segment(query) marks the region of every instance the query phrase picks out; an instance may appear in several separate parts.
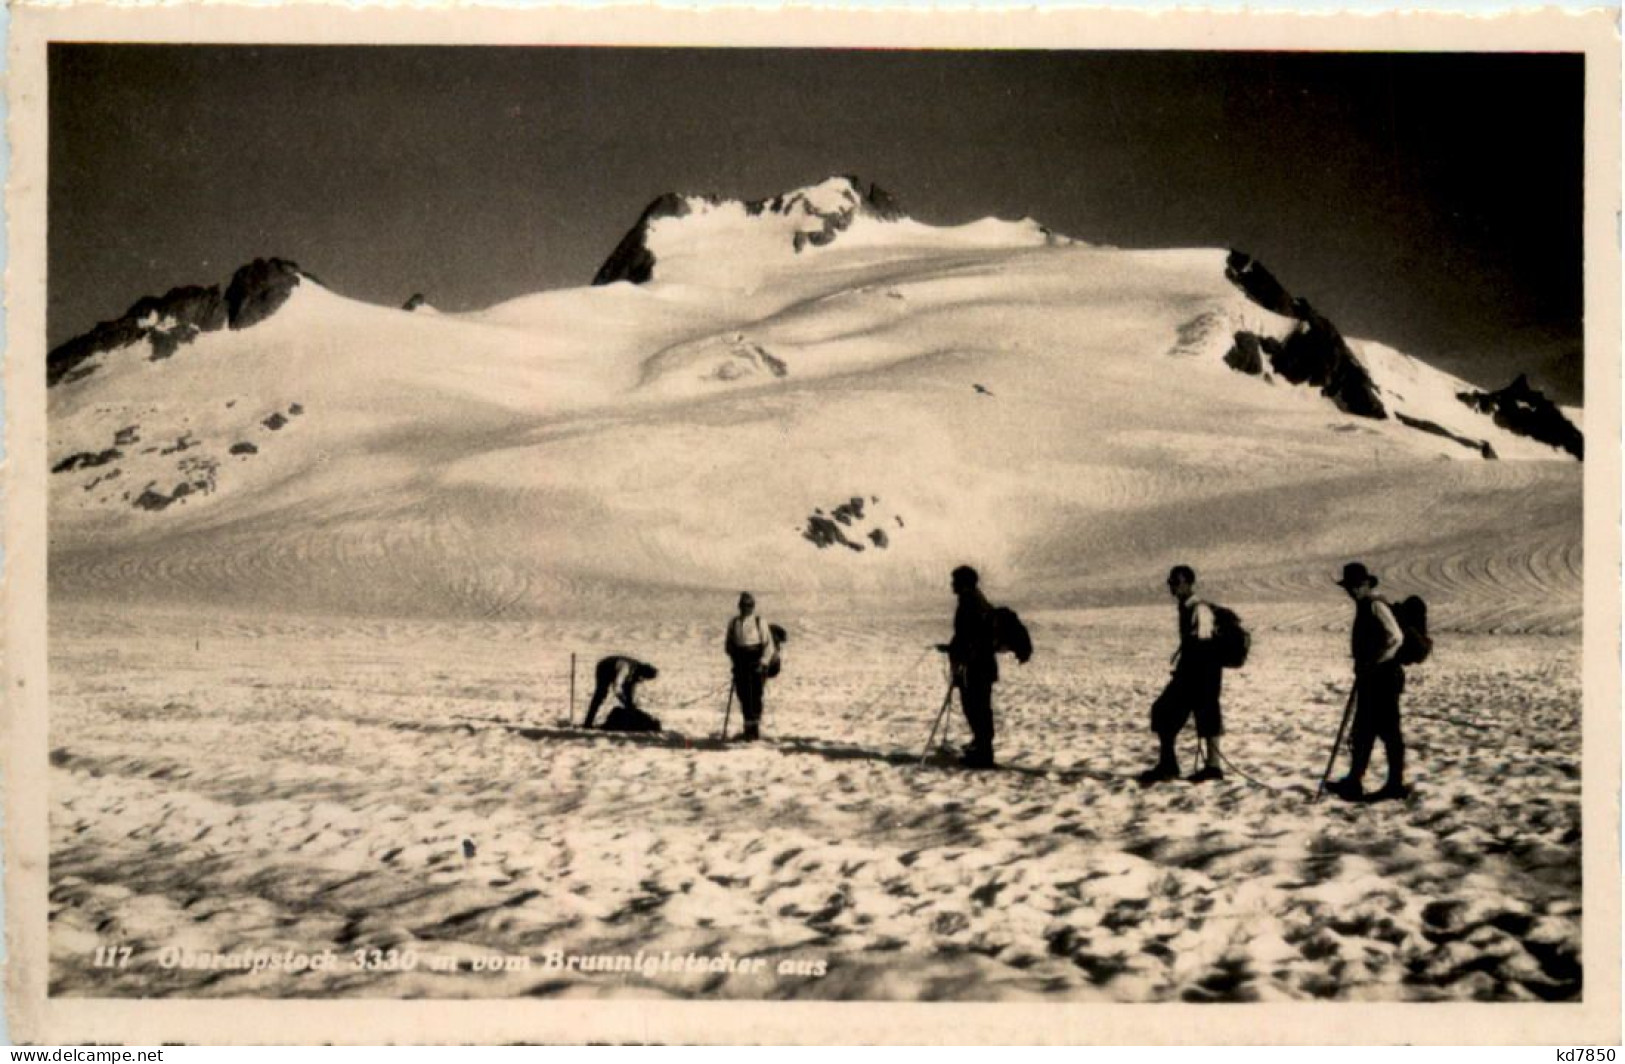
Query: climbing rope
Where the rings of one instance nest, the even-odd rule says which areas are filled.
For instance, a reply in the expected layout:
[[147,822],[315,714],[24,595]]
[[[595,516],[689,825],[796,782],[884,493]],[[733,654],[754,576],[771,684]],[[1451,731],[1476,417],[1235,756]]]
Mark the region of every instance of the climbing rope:
[[1277,792],[1281,789],[1261,782],[1236,765],[1220,750],[1220,759],[1224,765],[1253,785],[1272,792]]
[[732,678],[695,697],[663,711],[668,712],[685,709],[703,701],[713,700],[732,684]]
[[[1255,786],[1275,793],[1281,789],[1264,783],[1260,781],[1235,764],[1221,749],[1219,753],[1219,758],[1223,765],[1248,782]],[[1192,729],[1193,743],[1193,764],[1200,760],[1201,748],[1201,739]]]
[[911,664],[906,671],[900,674],[889,686],[885,688],[877,695],[873,697],[857,711],[859,715],[865,715],[884,698],[889,696],[894,692],[906,681],[911,679],[928,654],[932,653],[935,648],[928,646]]

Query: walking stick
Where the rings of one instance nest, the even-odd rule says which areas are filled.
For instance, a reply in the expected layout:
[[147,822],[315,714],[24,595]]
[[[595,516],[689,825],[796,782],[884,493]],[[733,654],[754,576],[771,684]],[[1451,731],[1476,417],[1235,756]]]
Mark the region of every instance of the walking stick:
[[939,728],[943,723],[951,703],[954,686],[950,680],[943,702],[935,718],[919,763],[922,767],[929,756]]
[[729,689],[725,709],[725,713],[720,738],[726,742],[727,737],[727,730],[731,712],[731,707],[735,692],[735,683],[730,679]]
[[1318,801],[1324,792],[1327,781],[1333,769],[1338,751],[1341,745],[1348,726],[1355,703],[1357,691],[1357,681],[1352,686],[1345,707],[1339,729],[1324,772],[1312,803]]

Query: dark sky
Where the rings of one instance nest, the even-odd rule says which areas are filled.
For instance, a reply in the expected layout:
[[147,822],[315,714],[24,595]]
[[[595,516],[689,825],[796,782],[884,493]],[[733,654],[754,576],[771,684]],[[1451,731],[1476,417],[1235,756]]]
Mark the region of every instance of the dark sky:
[[53,45],[50,87],[49,341],[54,345],[173,285],[220,282],[254,256],[290,257],[342,295],[396,305],[418,290],[443,310],[473,309],[536,290],[585,284],[650,199],[669,190],[759,198],[845,172],[881,184],[922,222],[1030,217],[1080,240],[1131,247],[1235,246],[1251,252],[1349,334],[1386,341],[1482,384],[1498,387],[1520,368],[1566,402],[1581,398],[1582,56],[1135,52],[904,52],[729,49],[280,47]]

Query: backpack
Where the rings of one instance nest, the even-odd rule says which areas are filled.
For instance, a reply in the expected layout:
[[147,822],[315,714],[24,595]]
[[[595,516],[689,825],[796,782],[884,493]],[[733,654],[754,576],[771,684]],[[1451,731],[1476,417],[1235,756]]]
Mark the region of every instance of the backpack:
[[1412,595],[1401,602],[1391,606],[1392,612],[1403,633],[1403,642],[1394,660],[1403,665],[1419,664],[1429,657],[1433,648],[1433,642],[1427,631],[1427,605],[1420,596]]
[[1015,611],[1007,607],[995,607],[991,614],[995,652],[1013,653],[1019,663],[1024,664],[1030,660],[1033,648],[1029,632]]
[[787,641],[788,637],[786,629],[777,624],[768,624],[769,631],[774,643],[774,652],[764,672],[765,677],[772,678],[778,676],[782,668],[782,647]]
[[1223,668],[1239,668],[1245,665],[1250,651],[1251,637],[1235,612],[1225,607],[1210,603],[1208,605],[1214,615],[1215,629],[1212,639],[1214,656]]

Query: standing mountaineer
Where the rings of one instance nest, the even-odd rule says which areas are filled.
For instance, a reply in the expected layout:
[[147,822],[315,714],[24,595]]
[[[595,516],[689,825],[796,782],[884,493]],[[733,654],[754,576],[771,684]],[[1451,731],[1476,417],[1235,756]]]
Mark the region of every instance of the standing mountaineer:
[[1180,777],[1175,742],[1188,719],[1194,714],[1197,733],[1205,748],[1201,766],[1189,777],[1190,783],[1222,780],[1220,740],[1223,730],[1220,700],[1224,665],[1215,640],[1217,625],[1214,607],[1194,597],[1196,575],[1189,565],[1176,565],[1170,570],[1167,581],[1169,592],[1177,601],[1179,643],[1172,660],[1172,677],[1151,708],[1151,727],[1159,738],[1160,750],[1158,763],[1138,776],[1142,787]]
[[[1406,636],[1389,603],[1375,592],[1379,579],[1360,562],[1346,563],[1341,579],[1336,581],[1356,604],[1350,640],[1355,675],[1354,712],[1350,742],[1350,767],[1346,777],[1328,784],[1326,789],[1348,801],[1376,801],[1407,798],[1410,789],[1404,784],[1405,750],[1400,724],[1399,700],[1405,684],[1405,672],[1398,658]],[[1383,788],[1367,796],[1361,783],[1377,738],[1382,738],[1388,761],[1388,776]]]
[[738,698],[744,722],[744,729],[740,737],[747,742],[760,739],[759,729],[766,676],[778,649],[771,628],[755,611],[755,600],[749,592],[742,592],[738,601],[739,614],[729,622],[725,639],[725,650],[731,662],[733,689]]
[[979,588],[979,574],[970,566],[960,566],[951,573],[951,587],[958,599],[952,641],[937,648],[947,652],[953,673],[952,684],[960,689],[962,709],[973,738],[960,762],[967,768],[994,768],[994,723],[992,707],[992,687],[999,678],[996,656],[997,633],[993,608]]

